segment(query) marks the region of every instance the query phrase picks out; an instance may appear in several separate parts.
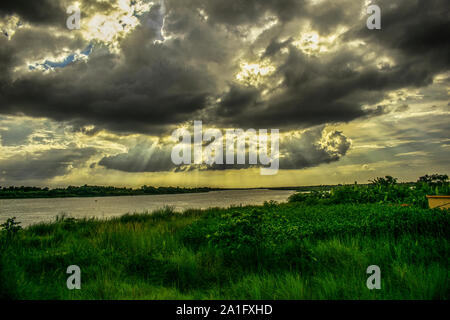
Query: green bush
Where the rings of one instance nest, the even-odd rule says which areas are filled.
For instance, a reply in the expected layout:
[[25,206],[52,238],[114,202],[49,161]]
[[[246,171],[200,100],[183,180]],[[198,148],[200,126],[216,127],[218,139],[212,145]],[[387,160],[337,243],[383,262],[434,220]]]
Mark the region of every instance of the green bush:
[[309,193],[295,193],[289,198],[289,202],[299,202],[311,205],[318,204],[363,204],[367,203],[390,204],[405,204],[425,208],[429,207],[426,195],[450,195],[450,189],[447,175],[441,175],[435,174],[435,175],[420,177],[418,181],[414,184],[401,184],[397,183],[397,179],[390,176],[373,179],[369,185],[350,185],[334,187],[330,190],[313,191]]
[[21,225],[20,227],[21,222],[16,222],[16,217],[11,217],[13,218],[6,219],[8,220],[4,223],[0,225],[2,227],[2,231],[6,233],[7,237],[11,237],[18,233],[18,231],[22,229]]
[[211,247],[222,250],[233,259],[241,258],[245,260],[259,264],[269,257],[269,261],[277,261],[277,257],[294,256],[303,259],[304,263],[312,258],[311,252],[302,249],[303,241],[309,239],[324,239],[338,235],[370,235],[374,236],[388,234],[395,236],[410,232],[423,235],[444,235],[450,228],[450,219],[447,210],[425,210],[414,207],[404,207],[381,205],[355,205],[351,204],[330,206],[324,205],[285,204],[274,208],[265,206],[257,208],[252,207],[234,208],[226,212],[206,215],[183,230],[181,236],[184,242],[196,249],[203,247]]

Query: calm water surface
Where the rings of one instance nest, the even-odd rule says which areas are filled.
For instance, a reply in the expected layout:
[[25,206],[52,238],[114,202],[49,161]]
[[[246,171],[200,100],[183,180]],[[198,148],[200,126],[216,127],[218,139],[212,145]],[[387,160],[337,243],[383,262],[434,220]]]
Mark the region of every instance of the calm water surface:
[[107,218],[118,216],[128,213],[140,213],[161,208],[167,205],[172,206],[178,211],[191,208],[205,209],[211,207],[228,207],[232,205],[258,205],[270,200],[285,202],[294,191],[276,190],[231,190],[229,191],[216,191],[204,193],[161,195],[135,196],[78,198],[32,199],[22,199],[0,200],[0,224],[8,218],[15,216],[22,226],[27,226],[35,223],[53,221],[57,215],[64,213],[68,216],[78,218],[86,217]]

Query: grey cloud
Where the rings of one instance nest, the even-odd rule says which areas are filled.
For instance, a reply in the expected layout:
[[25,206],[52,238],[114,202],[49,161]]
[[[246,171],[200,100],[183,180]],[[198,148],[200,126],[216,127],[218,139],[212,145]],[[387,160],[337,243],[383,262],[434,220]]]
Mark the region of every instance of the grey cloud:
[[[383,74],[370,67],[360,72],[356,72],[347,66],[348,62],[362,64],[361,59],[347,50],[330,57],[328,61],[322,61],[308,57],[296,49],[291,47],[291,51],[284,63],[276,72],[282,76],[283,81],[278,92],[267,101],[260,103],[260,108],[249,108],[250,105],[254,105],[258,96],[254,95],[242,108],[248,108],[248,112],[242,114],[238,117],[232,117],[225,119],[237,126],[266,127],[279,127],[290,128],[301,125],[305,127],[331,122],[344,122],[353,120],[357,118],[378,115],[382,113],[382,108],[378,107],[374,110],[363,110],[361,105],[374,103],[383,97],[383,90],[399,88],[409,84],[400,75],[402,71],[398,70]],[[216,112],[220,113],[219,107]]]
[[[450,51],[445,36],[448,32],[448,13],[446,1],[400,1],[395,8],[391,2],[381,1],[383,9],[383,30],[371,33],[365,26],[365,17],[359,17],[364,2],[346,1],[341,3],[324,1],[312,6],[310,2],[292,0],[276,1],[233,1],[167,0],[167,17],[164,22],[165,36],[173,36],[162,43],[154,42],[162,36],[152,23],[161,18],[158,14],[160,7],[156,7],[148,14],[141,17],[142,24],[120,42],[121,55],[110,53],[98,43],[87,62],[78,62],[49,74],[35,72],[27,73],[12,82],[11,75],[13,67],[23,64],[29,57],[21,48],[26,45],[26,39],[40,39],[31,42],[30,57],[37,57],[41,42],[45,51],[57,51],[58,44],[72,48],[81,45],[81,39],[70,39],[64,36],[38,35],[39,30],[22,30],[11,41],[1,40],[0,61],[0,114],[24,114],[35,117],[46,117],[78,126],[95,125],[98,130],[104,129],[125,133],[163,134],[178,124],[197,119],[219,126],[254,127],[266,127],[286,129],[304,128],[327,123],[347,122],[355,119],[383,114],[387,109],[380,107],[370,110],[364,109],[363,105],[376,105],[386,97],[387,92],[401,88],[424,87],[430,84],[436,74],[448,70]],[[267,14],[275,15],[279,20],[279,24],[262,34],[254,43],[263,47],[264,56],[279,67],[262,87],[245,87],[234,80],[241,56],[257,59],[253,45],[245,42],[240,31],[242,26],[262,25]],[[292,45],[291,38],[296,37],[303,31],[295,27],[299,20],[311,22],[312,26],[322,34],[329,34],[339,25],[349,26],[350,30],[342,37],[340,50],[318,56],[308,56]],[[396,66],[378,69],[364,59],[369,54],[392,56],[398,62]],[[345,43],[357,39],[366,41],[366,46],[356,49],[346,48]],[[262,94],[269,84],[276,87],[267,98]],[[107,13],[109,8],[94,4],[88,10],[100,10]],[[197,9],[203,9],[208,17],[208,22],[202,21]],[[288,50],[288,54],[279,54],[283,48]],[[275,85],[281,79],[281,85]]]
[[227,93],[222,97],[218,107],[218,113],[223,116],[229,116],[233,117],[245,112],[247,108],[257,108],[257,101],[260,97],[260,93],[258,89],[245,87],[246,86],[233,85]]
[[263,58],[270,57],[274,55],[280,51],[282,49],[287,47],[292,43],[293,39],[292,37],[282,42],[281,42],[276,39],[277,38],[272,38],[269,45],[266,48],[264,53]]
[[26,144],[27,140],[28,142],[28,137],[33,133],[33,129],[28,126],[18,126],[14,127],[10,127],[7,129],[0,129],[1,145],[6,146],[16,146]]
[[[351,141],[339,131],[332,131],[325,135],[323,126],[304,131],[302,134],[292,134],[280,140],[280,169],[300,169],[317,166],[321,164],[338,161],[347,153],[351,146]],[[104,157],[98,164],[107,168],[126,172],[130,172],[191,171],[197,170],[201,171],[212,170],[241,169],[251,168],[257,166],[248,164],[242,165],[217,164],[209,165],[204,164],[200,165],[193,164],[189,165],[175,166],[172,162],[171,155],[173,144],[147,143],[140,143],[133,147],[126,153],[113,156]]]
[[290,136],[285,139],[280,149],[280,154],[285,155],[280,161],[280,169],[300,169],[308,167],[312,167],[331,162],[339,161],[341,157],[345,156],[351,146],[351,143],[349,139],[339,131],[334,131],[324,135],[323,128],[318,128],[307,131],[299,137],[297,136]]
[[63,5],[64,1],[48,0],[33,1],[23,0],[8,0],[0,2],[0,16],[5,15],[17,14],[24,20],[33,23],[47,24],[60,23],[62,26],[65,22],[65,16],[66,18],[65,8]]
[[202,1],[194,0],[192,3],[204,9],[206,14],[210,17],[212,23],[223,23],[231,26],[241,24],[253,24],[258,23],[261,18],[267,13],[277,16],[283,21],[288,21],[296,17],[296,16],[304,14],[306,5],[304,0],[267,0],[263,1],[253,0],[242,1],[238,0],[220,0],[216,1],[200,0]]
[[404,112],[408,110],[409,110],[409,106],[406,104],[404,104],[400,106],[395,109],[395,112]]
[[406,66],[418,76],[420,75],[426,79],[437,71],[443,69],[449,69],[450,44],[448,40],[450,37],[450,13],[447,0],[417,0],[413,1],[405,0],[393,2],[386,0],[378,0],[374,2],[382,8],[382,32],[372,32],[362,25],[354,26],[347,34],[345,38],[349,40],[355,37],[365,39],[370,45],[379,45],[397,55],[398,58],[403,60],[402,64]]
[[6,159],[0,161],[0,183],[7,183],[10,181],[28,181],[49,179],[69,173],[72,167],[77,167],[84,164],[88,159],[98,152],[93,148],[73,148],[71,149],[54,149],[32,153],[26,153],[18,154]]
[[149,172],[170,171],[174,169],[171,159],[171,147],[166,145],[161,145],[157,143],[149,144],[151,143],[140,143],[133,147],[126,153],[113,156],[104,157],[98,164],[107,168],[127,172]]

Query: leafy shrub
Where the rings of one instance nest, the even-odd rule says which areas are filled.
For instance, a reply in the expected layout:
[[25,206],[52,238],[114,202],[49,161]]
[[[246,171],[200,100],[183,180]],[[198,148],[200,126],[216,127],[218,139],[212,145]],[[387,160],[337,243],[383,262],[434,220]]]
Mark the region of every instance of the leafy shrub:
[[214,217],[210,216],[195,222],[192,226],[184,230],[183,237],[186,241],[198,246],[206,242],[214,247],[224,249],[231,252],[241,249],[258,247],[261,243],[262,239],[261,223],[263,218],[264,212],[255,208],[249,211],[245,210],[244,212],[236,209],[220,214]]
[[211,247],[224,253],[230,263],[234,262],[247,267],[271,264],[284,268],[292,266],[301,266],[307,264],[314,259],[314,254],[309,250],[304,241],[323,239],[341,235],[368,235],[377,236],[381,235],[398,236],[402,234],[412,233],[418,235],[445,236],[450,228],[450,216],[448,210],[432,210],[413,207],[404,207],[388,205],[343,204],[339,205],[318,205],[312,206],[295,203],[290,204],[282,204],[276,207],[245,207],[206,215],[191,224],[182,231],[181,238],[184,243],[197,249]]
[[8,220],[4,223],[0,225],[1,226],[3,231],[10,237],[16,234],[18,234],[16,233],[23,228],[20,226],[21,222],[16,222],[16,217],[11,217],[13,218],[6,219]]
[[231,250],[233,252],[241,248],[255,248],[260,246],[262,241],[262,235],[261,224],[264,213],[262,210],[257,209],[253,209],[249,212],[245,212],[233,211],[232,212],[221,216],[221,221],[217,226],[215,232],[206,235],[210,243],[216,247],[220,247]]
[[386,203],[393,204],[407,204],[427,209],[428,205],[426,195],[449,195],[450,191],[448,179],[448,175],[440,175],[436,174],[434,175],[421,177],[415,184],[401,184],[397,183],[397,179],[390,176],[376,178],[368,185],[351,185],[334,187],[330,190],[313,191],[309,193],[296,193],[289,198],[289,202],[300,202],[306,204],[353,204],[376,203],[382,204]]

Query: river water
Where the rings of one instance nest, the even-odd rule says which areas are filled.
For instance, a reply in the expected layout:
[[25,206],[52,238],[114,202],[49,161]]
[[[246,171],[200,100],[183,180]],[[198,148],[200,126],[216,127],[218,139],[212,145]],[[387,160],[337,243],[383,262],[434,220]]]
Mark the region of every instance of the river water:
[[119,216],[128,213],[141,213],[161,208],[165,206],[173,206],[177,212],[190,208],[203,209],[211,207],[228,207],[232,205],[255,205],[262,204],[266,201],[272,200],[283,203],[294,192],[283,190],[259,190],[238,190],[216,191],[205,193],[175,194],[165,195],[129,196],[111,197],[67,198],[41,199],[20,199],[0,200],[0,223],[11,217],[17,217],[16,221],[20,221],[22,226],[26,226],[40,222],[54,221],[56,216],[63,213],[70,217],[80,218],[87,217],[93,217],[103,219]]

